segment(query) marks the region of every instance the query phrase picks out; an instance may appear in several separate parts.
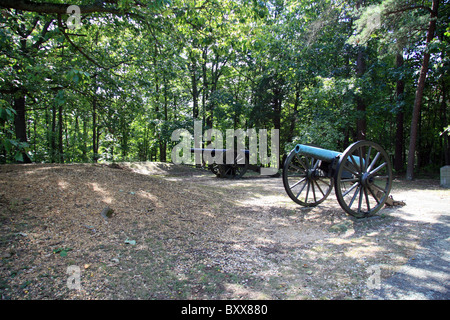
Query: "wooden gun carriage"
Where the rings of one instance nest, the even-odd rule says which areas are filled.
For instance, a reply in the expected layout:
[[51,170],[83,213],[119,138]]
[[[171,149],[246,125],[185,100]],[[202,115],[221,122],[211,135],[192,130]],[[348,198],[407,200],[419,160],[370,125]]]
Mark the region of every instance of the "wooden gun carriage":
[[[249,164],[249,150],[240,150],[243,152],[239,152],[228,149],[217,149],[191,148],[191,153],[204,154],[205,152],[212,157],[220,156],[222,161],[219,163],[215,163],[213,162],[208,164],[208,168],[218,177],[231,179],[234,178],[240,178],[249,170],[259,171],[259,166]],[[227,158],[232,160],[227,162]],[[227,155],[232,152],[231,156]]]
[[365,217],[373,215],[381,209],[388,198],[392,184],[392,170],[388,155],[378,144],[368,141],[359,141],[352,144],[342,153],[306,145],[298,144],[289,154],[284,162],[282,175],[284,187],[290,198],[295,202],[303,206],[312,207],[322,203],[328,196],[334,187],[336,197],[341,207],[349,214],[356,217]]

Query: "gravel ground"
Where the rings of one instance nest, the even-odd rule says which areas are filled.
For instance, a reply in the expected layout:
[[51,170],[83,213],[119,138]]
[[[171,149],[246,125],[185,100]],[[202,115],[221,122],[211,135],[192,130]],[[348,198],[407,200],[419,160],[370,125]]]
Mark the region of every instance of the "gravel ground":
[[[333,194],[317,208],[303,208],[293,203],[285,193],[281,179],[248,174],[239,180],[221,180],[206,170],[160,163],[123,163],[117,167],[87,164],[59,165],[52,164],[14,165],[0,166],[0,294],[2,299],[274,299],[448,299],[448,240],[450,191],[440,188],[437,180],[394,181],[393,199],[405,201],[406,207],[385,207],[376,216],[366,219],[355,219],[343,212]],[[68,282],[73,267],[78,268],[79,287],[74,289]],[[105,219],[100,212],[109,207],[115,212]]]

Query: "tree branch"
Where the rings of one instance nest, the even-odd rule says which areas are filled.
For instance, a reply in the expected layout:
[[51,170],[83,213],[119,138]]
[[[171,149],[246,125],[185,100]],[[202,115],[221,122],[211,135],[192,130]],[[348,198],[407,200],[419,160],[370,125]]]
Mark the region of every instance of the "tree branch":
[[61,14],[58,14],[58,24],[59,28],[67,41],[80,53],[89,61],[93,63],[96,66],[104,69],[104,67],[99,64],[92,58],[84,52],[81,48],[74,44],[72,40],[70,38],[65,31],[64,27],[62,26],[61,19]]
[[[39,3],[27,0],[0,0],[0,7],[8,8],[39,13],[52,14],[67,14],[67,9],[70,4],[50,3],[47,2]],[[111,0],[107,1],[96,1],[92,4],[84,5],[79,5],[81,12],[85,14],[88,13],[101,13],[101,12],[117,14],[121,14],[125,13],[118,9],[104,6],[104,3],[117,4],[117,0]]]
[[41,45],[46,41],[45,36],[47,33],[49,28],[53,21],[53,19],[50,19],[50,20],[46,22],[41,33],[39,40],[38,40],[31,46],[35,49],[39,49],[40,45]]
[[428,11],[430,14],[432,11],[433,10],[429,7],[423,6],[409,6],[411,7],[406,7],[400,8],[396,10],[391,11],[387,11],[384,13],[386,16],[388,15],[401,13],[407,11],[415,10],[418,9],[422,9]]
[[106,70],[110,70],[111,73],[117,76],[121,76],[111,71],[111,70],[123,64],[125,64],[130,61],[132,61],[132,59],[126,59],[109,66],[104,66],[99,63],[93,58],[91,57],[86,53],[70,39],[69,34],[65,32],[66,28],[62,25],[61,16],[62,15],[58,14],[58,26],[65,38],[70,44],[89,61],[99,68]]
[[17,30],[18,34],[23,38],[26,39],[33,31],[37,25],[37,24],[39,21],[39,17],[36,17],[29,30],[23,31],[25,30],[21,30],[20,26]]

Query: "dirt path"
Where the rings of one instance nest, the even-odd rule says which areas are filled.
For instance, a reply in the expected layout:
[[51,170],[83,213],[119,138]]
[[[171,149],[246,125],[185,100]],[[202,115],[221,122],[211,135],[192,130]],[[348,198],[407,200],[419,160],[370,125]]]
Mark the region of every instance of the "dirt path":
[[[437,181],[394,182],[393,198],[407,202],[405,207],[385,208],[376,216],[368,219],[356,220],[347,215],[339,206],[333,194],[317,208],[302,208],[292,202],[285,193],[281,179],[247,175],[239,180],[218,179],[208,171],[186,167],[154,163],[121,164],[122,170],[102,165],[0,165],[0,292],[2,299],[356,299],[401,298],[400,289],[393,279],[427,250],[442,248],[438,259],[448,259],[448,235],[437,237],[437,232],[448,232],[448,224],[450,191],[439,188]],[[448,293],[448,270],[441,268],[434,291]],[[107,220],[100,214],[106,206],[115,212]],[[415,298],[432,299],[441,296],[434,294],[423,294]],[[74,267],[79,273],[70,274]]]

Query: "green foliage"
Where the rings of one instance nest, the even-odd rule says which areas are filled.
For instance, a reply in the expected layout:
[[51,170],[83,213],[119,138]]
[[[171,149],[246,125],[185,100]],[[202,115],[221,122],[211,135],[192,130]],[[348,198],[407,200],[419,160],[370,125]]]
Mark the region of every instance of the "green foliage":
[[[381,143],[393,154],[398,114],[404,114],[404,142],[408,139],[408,126],[422,54],[426,49],[433,54],[422,117],[422,154],[426,153],[426,145],[434,145],[430,153],[441,159],[446,147],[439,133],[448,132],[448,125],[434,115],[448,112],[444,92],[448,100],[449,66],[449,7],[441,8],[438,20],[438,35],[428,48],[424,47],[424,30],[428,21],[427,3],[420,1],[387,0],[383,1],[344,1],[214,0],[210,1],[162,0],[134,1],[123,0],[115,2],[95,1],[116,10],[112,13],[98,12],[83,16],[79,28],[69,31],[64,14],[58,22],[58,15],[3,9],[0,20],[0,162],[20,161],[26,151],[38,162],[63,161],[68,162],[169,160],[172,147],[171,134],[178,127],[193,131],[193,120],[203,120],[204,129],[213,127],[223,131],[232,128],[279,128],[282,149],[287,151],[297,143],[309,143],[340,151],[356,139],[356,122],[364,118],[367,124],[366,138]],[[25,97],[25,121],[28,142],[20,142],[16,135],[14,100],[19,92]],[[404,81],[404,91],[400,97],[396,96],[397,81]],[[365,64],[363,72],[358,72],[358,56],[361,52]],[[357,99],[364,99],[365,110],[356,112]],[[395,63],[396,54],[404,56],[404,64],[399,68]]]

